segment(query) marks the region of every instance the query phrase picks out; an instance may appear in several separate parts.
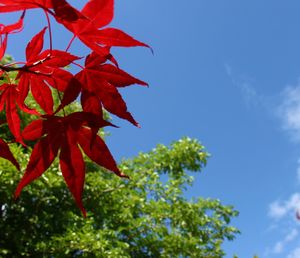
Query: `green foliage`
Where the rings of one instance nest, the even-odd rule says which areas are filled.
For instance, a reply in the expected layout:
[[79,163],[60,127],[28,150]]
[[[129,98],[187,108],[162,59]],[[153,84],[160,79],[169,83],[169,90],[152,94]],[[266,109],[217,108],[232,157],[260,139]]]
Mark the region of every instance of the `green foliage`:
[[[193,178],[188,171],[199,171],[206,163],[207,155],[199,141],[183,138],[169,146],[159,145],[149,153],[141,153],[136,157],[130,160],[124,160],[120,166],[123,171],[130,176],[130,180],[121,179],[89,162],[84,198],[84,202],[89,212],[87,220],[83,218],[73,201],[64,183],[60,172],[56,163],[39,180],[25,188],[21,198],[16,201],[12,200],[12,195],[16,185],[21,176],[6,160],[0,160],[0,199],[1,215],[0,230],[1,234],[0,243],[0,257],[130,257],[223,257],[222,243],[226,240],[233,240],[238,230],[230,225],[231,219],[239,214],[230,206],[224,206],[218,200],[198,198],[191,200],[187,200],[184,195],[185,188],[193,183]],[[29,156],[22,147],[13,146],[13,151],[23,168]]]

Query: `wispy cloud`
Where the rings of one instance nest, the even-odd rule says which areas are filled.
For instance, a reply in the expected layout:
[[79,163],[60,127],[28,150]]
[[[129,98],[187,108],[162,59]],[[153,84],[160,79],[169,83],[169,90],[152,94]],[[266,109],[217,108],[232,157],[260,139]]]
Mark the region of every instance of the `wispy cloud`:
[[283,122],[283,127],[284,129],[289,131],[291,134],[294,140],[299,141],[300,141],[300,81],[299,81],[296,86],[288,86],[283,90],[282,95],[283,99],[282,103],[279,107],[278,111],[281,118]]
[[297,180],[300,184],[300,157],[297,162],[298,163],[297,172]]
[[[288,251],[285,249],[288,249],[290,243],[292,243],[299,235],[299,231],[296,229],[290,229],[283,238],[282,240],[276,242],[274,246],[270,248],[267,248],[264,254],[264,257],[270,257],[274,255],[277,255],[282,254],[286,251]],[[300,256],[292,256],[297,253],[298,255],[298,251],[295,249],[291,252],[290,253],[291,257],[295,257],[299,258]]]
[[[281,232],[278,232],[278,235],[282,235],[283,231],[285,232],[285,235],[271,247],[269,247],[266,249],[264,257],[270,257],[273,255],[283,254],[283,252],[287,252],[290,247],[297,244],[295,241],[299,235],[298,228],[299,224],[296,219],[296,213],[300,206],[300,193],[293,193],[287,200],[283,201],[277,200],[273,202],[269,205],[268,216],[272,219],[275,226],[273,229],[276,230],[280,229]],[[295,254],[292,252],[290,252],[291,258],[295,257],[299,258],[300,256],[292,256],[298,254],[298,251],[295,250]]]
[[[298,230],[294,229],[292,229],[284,238],[283,240],[279,241],[276,243],[271,251],[271,252],[275,254],[279,254],[283,252],[285,248],[288,243],[293,241],[299,234]],[[299,255],[298,258],[300,257]]]
[[[300,258],[300,249],[296,239],[298,239],[299,233],[299,223],[296,219],[296,212],[299,211],[300,205],[300,192],[294,192],[285,200],[277,200],[269,204],[268,215],[272,220],[274,228],[281,231],[278,235],[282,235],[283,231],[285,233],[272,247],[266,249],[265,257],[277,256],[278,255],[290,258]],[[297,145],[300,141],[300,79],[295,86],[286,86],[280,95],[280,101],[275,110],[275,114],[280,118],[281,126],[288,133]],[[296,175],[297,180],[300,182],[300,157],[297,162]],[[295,249],[291,249],[293,245]]]
[[277,201],[271,203],[269,207],[269,211],[268,213],[270,217],[277,220],[282,218],[289,214],[293,214],[294,215],[296,210],[300,207],[300,193],[293,193],[288,200],[281,202],[277,200]]
[[263,96],[259,94],[253,85],[253,80],[243,75],[237,75],[229,64],[225,64],[225,69],[227,74],[231,80],[233,84],[234,85],[239,89],[245,102],[248,107],[261,105],[262,104],[264,105],[265,100]]
[[299,247],[295,249],[286,257],[289,258],[299,258],[300,256],[300,247]]
[[[225,64],[225,69],[228,76],[231,80],[233,85],[238,89],[247,107],[252,108],[252,107],[262,109],[268,115],[276,119],[278,119],[284,132],[285,130],[297,144],[300,142],[300,78],[294,86],[286,86],[282,92],[278,92],[270,96],[262,95],[255,86],[255,80],[237,72],[229,64]],[[268,216],[270,217],[272,225],[272,231],[275,230],[278,235],[278,240],[273,245],[266,248],[264,255],[265,258],[274,257],[281,257],[296,258],[300,258],[300,248],[297,242],[300,234],[299,228],[300,224],[296,217],[296,211],[300,209],[300,192],[294,192],[286,200],[277,200],[271,203],[268,208]],[[300,159],[299,157],[295,175],[300,183]]]

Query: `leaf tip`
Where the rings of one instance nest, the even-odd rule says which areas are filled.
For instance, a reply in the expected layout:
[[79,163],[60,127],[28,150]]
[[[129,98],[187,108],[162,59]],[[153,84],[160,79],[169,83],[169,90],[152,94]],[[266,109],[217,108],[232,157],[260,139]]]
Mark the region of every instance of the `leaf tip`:
[[87,218],[87,214],[86,210],[82,207],[80,207],[80,209],[84,218]]
[[128,175],[121,173],[119,176],[122,178],[130,179],[130,177]]
[[13,198],[15,201],[19,198],[21,192],[21,188],[20,190],[18,186],[14,193]]
[[149,48],[153,56],[154,56],[154,49],[148,45],[145,46],[148,48]]

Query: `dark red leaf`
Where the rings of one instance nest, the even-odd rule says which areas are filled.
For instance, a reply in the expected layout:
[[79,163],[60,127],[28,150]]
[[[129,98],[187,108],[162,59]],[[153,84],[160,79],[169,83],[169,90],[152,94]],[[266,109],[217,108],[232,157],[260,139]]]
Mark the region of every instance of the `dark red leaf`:
[[42,175],[50,166],[58,153],[60,141],[60,137],[50,137],[48,136],[43,138],[35,145],[31,154],[30,159],[24,174],[16,189],[15,194],[15,199],[19,196],[23,188],[30,183]]
[[86,18],[85,16],[80,13],[82,12],[80,12],[73,7],[64,0],[52,0],[53,8],[55,12],[55,17],[62,22],[74,22],[80,19],[82,19]]
[[65,90],[63,98],[60,105],[56,111],[55,114],[66,106],[73,102],[79,96],[82,86],[80,82],[74,77],[69,81],[69,82]]
[[37,77],[34,78],[34,80],[32,79],[30,84],[32,93],[33,96],[42,109],[48,114],[52,114],[53,112],[53,107],[54,103],[53,100],[52,93],[48,86],[42,79],[37,76]]
[[3,84],[1,86],[3,90],[1,93],[0,98],[0,111],[2,111],[5,105],[5,112],[8,125],[11,132],[16,139],[16,141],[21,143],[24,144],[21,136],[20,127],[20,119],[18,114],[17,105],[25,112],[35,115],[39,114],[33,110],[29,109],[24,103],[21,106],[19,103],[19,92],[16,88],[16,85],[12,84]]
[[7,88],[6,102],[5,107],[6,105],[6,117],[8,124],[9,128],[11,132],[14,136],[15,137],[17,142],[23,143],[20,130],[20,119],[17,110],[16,101],[16,94],[17,94],[15,89],[12,85],[8,90]]
[[84,183],[85,175],[85,166],[81,151],[77,145],[76,140],[74,137],[74,132],[69,129],[67,133],[67,137],[63,139],[60,155],[59,157],[61,170],[65,180],[78,206],[81,210],[84,216],[86,216],[86,212],[83,206],[82,199],[82,195]]
[[93,140],[93,136],[92,131],[88,129],[83,127],[80,131],[78,135],[78,142],[85,153],[91,160],[95,162],[99,165],[113,172],[117,175],[121,177],[128,177],[122,173],[118,168],[114,159],[104,141],[103,141],[98,135],[94,141]]
[[94,93],[92,93],[88,91],[83,91],[81,95],[81,103],[83,111],[93,113],[98,115],[102,117],[103,111],[102,113],[102,108],[100,100],[98,96]]
[[132,116],[130,112],[127,111],[127,106],[125,102],[120,94],[116,88],[110,84],[104,81],[105,82],[100,82],[97,86],[96,84],[95,92],[101,101],[105,109],[111,113],[118,116],[119,117],[127,120],[133,124],[138,127],[140,126],[135,120]]
[[[7,98],[7,93],[8,91],[4,89],[2,89],[2,92],[0,96],[0,110],[1,112],[4,108],[5,103]],[[4,84],[0,86],[5,86],[9,84]]]
[[[25,140],[32,140],[40,138],[34,147],[24,175],[17,187],[15,194],[16,199],[19,196],[23,188],[31,182],[39,177],[48,169],[60,150],[59,156],[61,169],[65,180],[70,190],[74,197],[77,204],[85,216],[85,210],[82,203],[82,196],[85,174],[85,167],[81,151],[78,146],[78,143],[90,158],[99,164],[121,176],[125,176],[119,170],[108,149],[102,139],[93,132],[104,126],[112,125],[94,114],[83,112],[76,112],[64,117],[59,117],[51,115],[46,115],[41,119],[34,121],[24,129],[22,135]],[[91,125],[91,130],[85,127]]]
[[145,82],[140,80],[134,77],[122,70],[112,65],[108,64],[104,64],[104,65],[99,66],[98,70],[101,75],[102,79],[103,78],[113,85],[117,87],[123,87],[128,86],[134,84],[139,84],[144,86],[148,86],[149,85]]
[[27,141],[31,141],[36,140],[42,137],[45,133],[44,126],[43,127],[44,123],[43,120],[40,119],[32,121],[29,125],[26,126],[22,132],[22,138]]

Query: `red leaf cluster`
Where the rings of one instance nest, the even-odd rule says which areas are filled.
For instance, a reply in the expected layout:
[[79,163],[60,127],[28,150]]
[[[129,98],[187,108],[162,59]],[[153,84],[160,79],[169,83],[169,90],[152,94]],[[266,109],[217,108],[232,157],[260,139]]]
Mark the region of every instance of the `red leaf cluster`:
[[[42,10],[45,14],[48,25],[35,35],[28,43],[25,51],[27,60],[19,67],[9,64],[0,66],[1,76],[9,78],[10,71],[18,71],[16,83],[1,83],[0,88],[0,111],[5,111],[7,124],[16,142],[26,146],[26,140],[35,142],[31,155],[24,174],[16,189],[15,197],[19,196],[24,187],[42,175],[49,167],[57,156],[64,179],[82,213],[86,214],[82,201],[85,173],[84,154],[94,162],[121,177],[127,177],[118,168],[114,159],[105,143],[98,134],[99,129],[113,125],[103,118],[103,108],[109,112],[138,126],[139,125],[128,110],[126,104],[117,88],[138,84],[147,87],[147,83],[136,78],[119,68],[117,62],[110,52],[112,47],[148,46],[118,29],[106,27],[113,20],[114,0],[88,0],[82,10],[77,9],[64,0],[0,0],[0,13],[22,11],[20,18],[16,23],[8,25],[0,24],[0,59],[2,59],[6,51],[9,34],[16,33],[22,31],[26,11],[33,8]],[[52,49],[52,36],[49,15],[73,34],[66,50]],[[82,59],[68,52],[72,42],[76,37],[92,51],[86,57],[83,65],[76,63]],[[9,149],[8,143],[0,138],[0,157],[7,159],[19,170],[19,165]],[[67,114],[61,111],[68,105],[75,101],[80,96],[82,111]],[[20,124],[20,111],[36,116],[34,120],[22,130]],[[28,93],[32,95],[42,112],[29,108],[25,103]],[[50,48],[44,50],[44,35],[49,28]],[[80,71],[74,74],[64,68],[70,65],[80,66]],[[52,92],[56,90],[60,97],[60,105],[55,107]],[[59,116],[59,112],[64,114]]]

